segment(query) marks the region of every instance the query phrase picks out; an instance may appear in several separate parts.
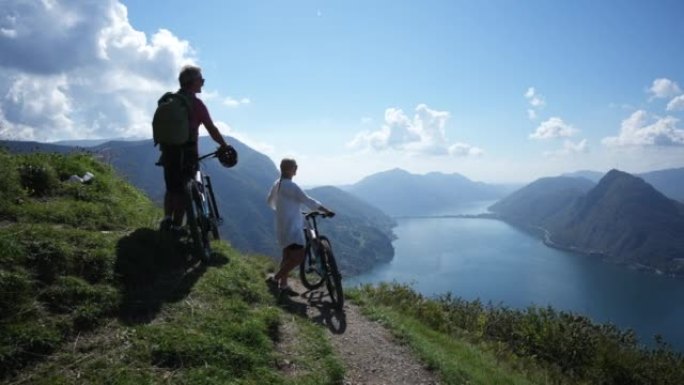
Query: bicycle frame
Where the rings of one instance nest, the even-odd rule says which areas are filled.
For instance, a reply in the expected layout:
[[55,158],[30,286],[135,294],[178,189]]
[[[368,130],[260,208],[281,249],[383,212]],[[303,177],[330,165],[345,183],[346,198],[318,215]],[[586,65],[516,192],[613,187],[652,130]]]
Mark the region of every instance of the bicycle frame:
[[199,158],[195,175],[186,182],[186,224],[188,225],[191,239],[193,244],[193,254],[197,257],[204,261],[208,261],[211,253],[209,237],[209,231],[213,235],[214,239],[219,239],[218,227],[223,222],[219,214],[214,195],[210,177],[202,172],[202,160],[211,157],[216,156],[216,152],[205,155]]
[[[202,156],[198,158],[198,168],[195,177],[195,182],[201,194],[204,211],[211,219],[215,221],[217,226],[222,225],[223,219],[220,215],[217,205],[210,176],[202,171],[203,165],[202,161],[210,157],[216,157],[217,151],[213,152]],[[218,236],[214,237],[218,239]]]

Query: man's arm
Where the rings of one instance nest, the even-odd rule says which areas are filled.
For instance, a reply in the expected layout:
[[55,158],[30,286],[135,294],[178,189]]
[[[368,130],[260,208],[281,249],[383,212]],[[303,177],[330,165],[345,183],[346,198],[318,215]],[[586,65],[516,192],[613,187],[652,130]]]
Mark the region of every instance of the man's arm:
[[227,143],[221,134],[218,128],[216,127],[211,119],[208,120],[208,121],[204,123],[204,125],[213,140],[221,146],[223,147],[227,147],[228,145]]

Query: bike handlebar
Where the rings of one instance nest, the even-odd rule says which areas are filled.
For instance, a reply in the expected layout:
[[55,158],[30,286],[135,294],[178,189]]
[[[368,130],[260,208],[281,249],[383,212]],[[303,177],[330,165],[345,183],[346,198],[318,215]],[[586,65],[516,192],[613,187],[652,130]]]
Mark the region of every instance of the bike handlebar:
[[209,153],[199,157],[198,160],[199,161],[201,161],[207,158],[212,157],[216,157],[218,153],[219,150],[216,150],[216,151]]
[[310,212],[305,212],[301,213],[304,214],[306,219],[317,217],[331,218],[335,216],[335,213],[331,212],[332,213],[326,213],[319,211],[312,211]]

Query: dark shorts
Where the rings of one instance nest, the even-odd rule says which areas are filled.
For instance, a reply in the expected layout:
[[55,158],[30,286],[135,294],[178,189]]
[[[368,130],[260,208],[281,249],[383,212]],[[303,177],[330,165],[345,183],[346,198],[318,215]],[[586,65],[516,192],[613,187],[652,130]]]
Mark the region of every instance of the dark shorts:
[[299,244],[293,243],[284,248],[284,250],[299,250],[304,248],[304,246]]
[[196,146],[194,144],[182,146],[161,146],[162,156],[162,163],[164,170],[164,178],[166,186],[166,191],[171,192],[180,193],[184,191],[184,182],[189,178],[193,177],[197,169],[197,163],[198,155],[196,150]]

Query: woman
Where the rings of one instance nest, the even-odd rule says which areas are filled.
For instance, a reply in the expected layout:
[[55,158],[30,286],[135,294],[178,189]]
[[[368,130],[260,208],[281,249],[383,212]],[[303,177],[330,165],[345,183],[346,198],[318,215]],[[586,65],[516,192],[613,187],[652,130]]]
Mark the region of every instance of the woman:
[[270,279],[277,283],[281,293],[289,295],[299,295],[288,286],[288,276],[291,270],[298,266],[304,260],[305,254],[304,221],[301,211],[301,205],[305,206],[312,210],[317,210],[330,215],[335,214],[326,208],[319,202],[306,194],[292,179],[296,175],[297,167],[296,161],[290,158],[286,158],[281,161],[280,167],[281,175],[279,179],[274,182],[267,199],[269,206],[276,211],[276,229],[277,239],[282,251],[282,258],[279,271]]

